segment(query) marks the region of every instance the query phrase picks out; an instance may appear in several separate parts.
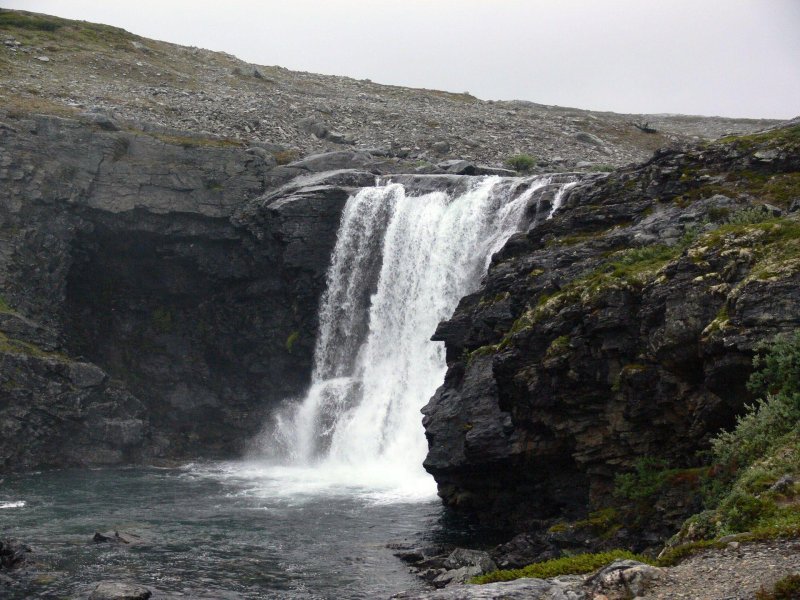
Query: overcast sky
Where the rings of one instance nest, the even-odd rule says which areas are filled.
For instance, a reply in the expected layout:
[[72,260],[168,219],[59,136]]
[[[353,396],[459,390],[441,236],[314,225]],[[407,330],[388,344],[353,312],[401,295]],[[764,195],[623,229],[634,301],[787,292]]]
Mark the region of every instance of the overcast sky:
[[678,113],[748,117],[789,118],[800,114],[800,0],[214,0],[0,0],[2,8],[15,8],[116,25],[142,36],[228,52],[251,62],[313,72],[369,78],[375,82],[469,92],[483,99],[524,99],[541,103],[617,112]]

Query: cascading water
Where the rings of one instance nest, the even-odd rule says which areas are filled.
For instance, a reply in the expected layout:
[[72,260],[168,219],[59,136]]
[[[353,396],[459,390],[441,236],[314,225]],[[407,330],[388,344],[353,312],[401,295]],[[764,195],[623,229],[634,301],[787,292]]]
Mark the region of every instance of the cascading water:
[[268,454],[294,469],[312,470],[327,482],[367,487],[387,487],[415,495],[433,493],[433,483],[420,466],[427,450],[419,412],[443,380],[446,369],[443,343],[429,341],[439,322],[451,316],[460,298],[474,290],[494,254],[520,226],[527,210],[539,191],[551,183],[548,177],[517,180],[494,177],[475,179],[467,191],[453,197],[441,191],[412,196],[397,182],[364,189],[349,199],[344,210],[322,301],[311,386],[304,399],[281,410],[258,445]]

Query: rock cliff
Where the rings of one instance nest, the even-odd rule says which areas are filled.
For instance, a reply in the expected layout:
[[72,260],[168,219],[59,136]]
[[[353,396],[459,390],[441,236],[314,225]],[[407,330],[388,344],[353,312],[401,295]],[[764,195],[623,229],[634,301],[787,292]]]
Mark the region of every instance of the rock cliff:
[[276,401],[299,392],[307,382],[313,348],[317,306],[342,207],[352,189],[373,182],[374,175],[350,170],[313,178],[313,169],[353,163],[349,156],[318,157],[313,165],[297,163],[308,181],[274,191],[290,177],[274,173],[274,160],[261,148],[232,146],[217,138],[182,137],[119,128],[113,123],[25,115],[0,122],[0,278],[3,284],[0,306],[0,464],[7,468],[78,464],[105,464],[160,457],[233,455],[253,433]]
[[[722,140],[686,150],[663,150],[646,163],[574,186],[553,218],[512,239],[495,258],[481,290],[463,299],[452,318],[441,324],[433,338],[446,342],[449,367],[445,382],[423,411],[430,451],[424,464],[438,482],[440,495],[449,506],[476,510],[486,521],[520,530],[554,515],[578,517],[613,503],[614,476],[632,469],[637,458],[653,457],[673,467],[692,467],[714,432],[731,424],[749,397],[745,387],[755,346],[779,334],[800,326],[800,130],[798,123],[762,134]],[[673,528],[682,517],[673,515]]]

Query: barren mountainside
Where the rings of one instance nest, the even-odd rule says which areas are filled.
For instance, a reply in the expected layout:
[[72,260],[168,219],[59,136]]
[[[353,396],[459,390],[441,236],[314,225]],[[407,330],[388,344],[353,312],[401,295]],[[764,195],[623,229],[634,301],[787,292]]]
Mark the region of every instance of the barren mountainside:
[[618,166],[647,158],[655,149],[669,144],[717,137],[734,132],[745,133],[764,128],[773,121],[661,115],[624,115],[537,104],[526,101],[485,101],[464,93],[390,86],[363,80],[291,71],[281,67],[249,64],[227,54],[146,39],[112,27],[19,12],[0,12],[0,110],[36,111],[72,115],[95,110],[121,120],[132,128],[164,128],[227,138],[233,143],[265,143],[285,161],[307,154],[351,147],[372,150],[392,163],[392,170],[431,169],[431,164],[452,157],[501,167],[510,156],[524,154],[538,158],[542,169],[563,171],[585,162],[584,168]]

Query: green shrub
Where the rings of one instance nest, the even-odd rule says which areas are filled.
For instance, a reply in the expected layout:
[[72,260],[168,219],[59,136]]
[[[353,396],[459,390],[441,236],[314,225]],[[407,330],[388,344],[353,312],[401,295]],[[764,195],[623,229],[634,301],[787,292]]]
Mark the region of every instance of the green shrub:
[[732,225],[745,225],[761,223],[773,218],[772,214],[767,210],[760,206],[752,206],[738,210],[728,216],[725,220],[726,223]]
[[800,574],[791,574],[777,581],[770,592],[763,587],[756,593],[755,600],[797,600],[800,596]]
[[527,154],[518,154],[508,158],[505,163],[508,167],[514,170],[525,173],[530,171],[535,166],[537,162],[536,158]]
[[776,508],[774,502],[736,489],[721,502],[717,511],[718,519],[725,524],[727,532],[743,532],[748,530],[760,520],[773,514]]
[[748,382],[748,388],[754,393],[779,393],[793,397],[800,393],[800,330],[791,335],[777,337],[770,346],[761,345],[760,351],[755,357],[753,363],[756,370]]
[[653,564],[650,558],[632,553],[626,550],[614,550],[606,552],[581,554],[572,556],[563,557],[529,565],[520,569],[499,570],[472,579],[470,583],[483,584],[504,581],[508,581],[521,578],[535,578],[544,579],[563,575],[588,573],[605,566],[618,559],[628,559]]
[[636,460],[634,467],[635,471],[631,473],[620,474],[615,477],[614,495],[620,498],[637,501],[649,500],[658,494],[666,485],[670,471],[667,467],[667,463],[661,459],[650,457],[643,457]]
[[788,434],[795,429],[800,421],[800,330],[789,336],[781,336],[775,339],[770,346],[762,346],[753,361],[755,370],[748,383],[748,388],[754,393],[766,394],[766,398],[760,398],[753,404],[746,407],[746,412],[737,419],[736,427],[732,431],[720,433],[712,442],[714,456],[718,464],[740,468],[747,467],[766,454]]

